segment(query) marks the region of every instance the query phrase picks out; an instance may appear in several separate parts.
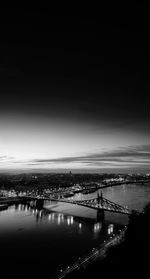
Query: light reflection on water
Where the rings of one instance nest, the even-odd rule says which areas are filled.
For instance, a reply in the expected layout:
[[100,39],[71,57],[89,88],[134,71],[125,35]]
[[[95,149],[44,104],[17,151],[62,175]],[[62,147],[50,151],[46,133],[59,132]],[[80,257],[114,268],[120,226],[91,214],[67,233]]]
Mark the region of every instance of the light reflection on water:
[[95,223],[94,226],[94,233],[97,233],[101,231],[102,227],[102,223],[98,222],[99,223]]
[[114,230],[114,224],[110,224],[108,227],[108,235],[113,234]]
[[[63,268],[67,265],[81,256],[91,251],[91,250],[102,242],[108,237],[108,224],[95,220],[89,221],[88,220],[71,215],[66,215],[59,212],[53,212],[42,209],[39,210],[33,207],[33,203],[28,204],[22,204],[11,206],[6,210],[0,212],[0,238],[1,254],[2,256],[1,263],[4,259],[7,263],[7,256],[12,250],[16,260],[19,264],[23,262],[27,264],[40,261],[42,267],[48,259],[51,263],[50,275],[54,273],[60,268]],[[116,231],[118,231],[120,227],[116,227]],[[44,260],[42,255],[45,255]]]

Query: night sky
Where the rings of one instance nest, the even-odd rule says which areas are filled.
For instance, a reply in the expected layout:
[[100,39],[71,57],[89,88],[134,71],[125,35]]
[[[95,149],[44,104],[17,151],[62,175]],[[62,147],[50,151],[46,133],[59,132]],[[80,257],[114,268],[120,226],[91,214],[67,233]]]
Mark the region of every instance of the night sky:
[[52,16],[51,10],[45,9],[1,9],[0,14],[0,171],[15,170],[26,171],[37,170],[48,171],[67,170],[97,172],[119,172],[149,171],[150,161],[150,104],[149,100],[150,84],[150,33],[149,24],[145,11],[137,4],[133,12],[124,16],[122,22],[114,17],[103,20],[101,16]]

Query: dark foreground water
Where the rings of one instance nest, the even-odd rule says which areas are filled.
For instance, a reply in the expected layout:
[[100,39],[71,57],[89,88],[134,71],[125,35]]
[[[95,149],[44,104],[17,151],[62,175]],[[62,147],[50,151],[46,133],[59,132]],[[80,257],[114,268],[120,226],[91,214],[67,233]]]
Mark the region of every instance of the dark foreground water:
[[[0,268],[1,274],[8,275],[14,275],[18,278],[24,275],[28,276],[31,275],[33,279],[40,274],[47,276],[50,278],[61,269],[66,267],[79,257],[87,253],[117,232],[124,225],[128,223],[128,217],[124,215],[105,212],[105,220],[97,220],[97,214],[95,210],[68,204],[52,202],[46,201],[45,206],[46,210],[41,210],[33,209],[31,204],[11,206],[6,210],[0,212]],[[103,196],[122,205],[127,205],[132,209],[136,209],[141,210],[150,199],[150,185],[145,186],[133,185],[124,185],[103,189]],[[77,199],[88,199],[97,195],[97,193],[93,193],[89,195],[78,194],[73,198]]]

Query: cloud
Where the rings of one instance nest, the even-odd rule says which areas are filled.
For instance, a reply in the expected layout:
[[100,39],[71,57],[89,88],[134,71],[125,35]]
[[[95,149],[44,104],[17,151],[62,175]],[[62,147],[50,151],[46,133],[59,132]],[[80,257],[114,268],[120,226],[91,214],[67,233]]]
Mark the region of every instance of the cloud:
[[150,168],[150,145],[141,145],[139,146],[132,146],[124,147],[116,149],[109,151],[104,151],[95,153],[91,153],[80,156],[71,156],[55,158],[37,158],[33,159],[19,160],[13,157],[7,156],[0,154],[0,162],[1,168],[7,167],[18,168],[26,168],[30,169],[34,168],[49,169],[65,168],[78,169],[104,169],[134,169]]
[[6,167],[7,169],[7,166],[11,164],[11,165],[14,164],[15,160],[14,162],[15,158],[13,156],[1,155],[0,156],[0,167],[3,168],[1,167]]
[[0,155],[0,161],[10,160],[14,159],[14,157],[5,155]]
[[0,161],[4,160],[4,159],[8,157],[6,156],[0,156]]
[[26,164],[33,165],[53,165],[79,164],[85,166],[93,166],[98,167],[96,166],[103,167],[122,167],[137,166],[137,165],[141,166],[146,165],[146,166],[150,166],[150,145],[143,145],[139,146],[131,146],[119,148],[115,150],[105,152],[97,153],[87,154],[83,156],[61,157],[60,158],[36,159],[32,160]]

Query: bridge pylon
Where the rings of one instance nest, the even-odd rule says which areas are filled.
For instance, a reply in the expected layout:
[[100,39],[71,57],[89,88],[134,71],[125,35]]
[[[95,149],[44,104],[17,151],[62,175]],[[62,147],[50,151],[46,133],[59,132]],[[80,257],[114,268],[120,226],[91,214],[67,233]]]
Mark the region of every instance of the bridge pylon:
[[44,204],[44,200],[42,199],[38,199],[36,202],[36,206],[38,209],[42,209]]
[[[104,210],[100,208],[98,209],[97,210],[97,221],[103,221],[104,217]],[[100,196],[98,191],[97,196],[97,200],[98,204],[102,207],[103,201],[103,197],[102,190]]]
[[100,196],[98,191],[97,196],[97,200],[98,204],[102,206],[103,200],[103,195],[101,190],[101,194]]
[[97,221],[103,221],[105,216],[104,210],[102,209],[97,209]]

